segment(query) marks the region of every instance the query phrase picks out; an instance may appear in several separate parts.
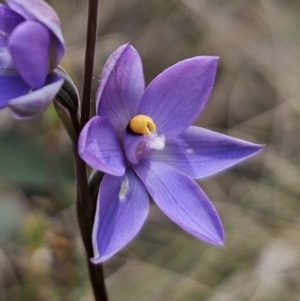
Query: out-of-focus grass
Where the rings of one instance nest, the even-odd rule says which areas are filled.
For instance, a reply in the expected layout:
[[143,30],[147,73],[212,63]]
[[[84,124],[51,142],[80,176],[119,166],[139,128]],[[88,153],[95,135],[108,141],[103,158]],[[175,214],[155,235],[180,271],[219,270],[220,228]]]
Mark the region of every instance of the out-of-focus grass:
[[[100,2],[99,35],[97,47],[95,75],[99,73],[108,55],[121,44],[130,41],[137,48],[143,59],[147,83],[165,68],[182,59],[200,54],[221,56],[216,84],[208,105],[196,124],[254,142],[266,144],[265,150],[258,156],[235,168],[199,183],[215,204],[222,218],[226,231],[226,243],[224,248],[216,248],[199,242],[175,226],[153,206],[147,223],[137,239],[105,265],[110,300],[177,301],[275,301],[280,300],[298,301],[300,296],[299,217],[300,207],[299,168],[300,96],[299,21],[300,6],[298,1],[189,0],[160,1],[156,0],[112,0]],[[24,122],[14,122],[7,111],[0,111],[0,195],[0,301],[55,301],[92,300],[81,243],[77,230],[74,208],[74,187],[70,146],[67,138],[51,108],[43,116]],[[60,16],[68,48],[63,64],[81,90],[84,55],[86,0],[51,0]]]

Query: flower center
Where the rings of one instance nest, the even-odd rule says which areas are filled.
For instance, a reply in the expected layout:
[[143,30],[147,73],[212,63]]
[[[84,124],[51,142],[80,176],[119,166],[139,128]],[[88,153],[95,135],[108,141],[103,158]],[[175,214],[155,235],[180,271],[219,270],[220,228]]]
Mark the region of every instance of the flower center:
[[135,134],[145,135],[143,141],[137,149],[139,156],[145,149],[145,148],[157,150],[163,150],[165,146],[165,139],[164,135],[159,135],[156,131],[156,126],[154,122],[149,116],[143,115],[137,115],[130,120],[129,127]]
[[130,120],[129,126],[132,131],[137,134],[141,134],[149,136],[153,133],[156,132],[156,126],[154,122],[149,116],[143,115],[137,115]]

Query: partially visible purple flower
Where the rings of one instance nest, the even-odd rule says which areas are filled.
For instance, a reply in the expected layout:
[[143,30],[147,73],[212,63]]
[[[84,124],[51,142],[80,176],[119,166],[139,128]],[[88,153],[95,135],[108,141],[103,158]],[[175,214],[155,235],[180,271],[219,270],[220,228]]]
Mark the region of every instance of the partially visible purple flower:
[[60,89],[63,83],[63,79],[53,72],[58,65],[62,58],[65,50],[64,40],[62,34],[58,17],[54,10],[43,0],[7,0],[9,7],[0,4],[0,110],[9,107],[12,113],[15,118],[27,118],[44,111]]
[[192,179],[207,177],[250,157],[261,150],[261,146],[230,137],[198,127],[190,126],[205,106],[213,86],[217,65],[217,58],[207,56],[190,58],[173,65],[155,78],[145,90],[141,59],[135,49],[129,44],[120,47],[111,55],[104,67],[99,85],[96,103],[97,116],[91,119],[80,134],[78,151],[83,160],[96,169],[106,173],[101,182],[93,231],[94,263],[99,263],[105,261],[121,249],[136,235],[143,225],[149,210],[148,192],[159,208],[172,220],[189,233],[206,242],[217,245],[222,245],[224,239],[223,228],[217,212],[205,194]]

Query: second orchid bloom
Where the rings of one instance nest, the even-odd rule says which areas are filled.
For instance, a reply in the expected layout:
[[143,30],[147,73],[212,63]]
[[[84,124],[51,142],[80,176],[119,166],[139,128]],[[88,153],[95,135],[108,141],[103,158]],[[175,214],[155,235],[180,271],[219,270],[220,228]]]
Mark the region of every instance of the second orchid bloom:
[[64,41],[60,26],[60,22],[56,13],[47,3],[41,0],[7,0],[8,6],[0,4],[0,110],[9,107],[14,117],[18,119],[22,119],[31,117],[44,111],[60,89],[64,80],[57,74],[54,71],[62,59],[65,50]]

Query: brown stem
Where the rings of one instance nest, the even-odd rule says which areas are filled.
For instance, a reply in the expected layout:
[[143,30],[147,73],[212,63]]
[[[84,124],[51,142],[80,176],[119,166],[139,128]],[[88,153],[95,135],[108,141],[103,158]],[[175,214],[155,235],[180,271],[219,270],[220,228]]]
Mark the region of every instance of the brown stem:
[[[91,198],[88,186],[87,171],[86,164],[82,161],[77,152],[77,144],[74,150],[74,157],[77,186],[77,213],[80,231],[86,251],[88,268],[94,295],[96,301],[108,301],[105,285],[102,265],[93,265],[89,259],[93,257],[92,236],[92,231],[96,205]],[[80,122],[76,124],[77,117],[76,119],[73,115],[72,121],[75,129],[79,132],[89,120],[90,108],[90,103],[92,95],[92,87],[95,49],[97,33],[98,0],[89,0],[87,35],[86,49],[84,71],[83,89]]]
[[83,87],[82,102],[81,113],[80,128],[82,129],[89,119],[90,107],[91,98],[92,94],[92,82],[93,78],[94,58],[95,50],[97,35],[97,27],[98,5],[98,0],[89,0],[88,20],[87,29],[87,37],[85,59],[84,72]]
[[106,291],[102,266],[92,264],[90,260],[93,256],[92,233],[94,218],[96,210],[96,195],[95,191],[101,178],[101,174],[97,172],[92,182],[93,189],[88,188],[87,169],[85,162],[80,157],[77,152],[78,146],[78,139],[81,129],[85,125],[89,118],[89,110],[92,86],[92,79],[94,58],[94,54],[96,39],[97,13],[98,1],[94,0],[90,0],[88,26],[84,81],[82,108],[82,117],[79,121],[77,111],[79,99],[76,88],[71,80],[63,69],[59,68],[60,76],[65,77],[65,82],[61,90],[54,101],[54,106],[58,115],[69,135],[72,142],[75,168],[77,199],[77,214],[80,231],[86,252],[88,268],[94,295],[96,301],[107,301],[108,299]]
[[96,205],[91,198],[88,187],[87,181],[86,166],[85,164],[78,155],[76,150],[74,152],[74,157],[76,173],[77,185],[77,215],[81,234],[86,251],[88,268],[91,281],[93,289],[94,296],[96,301],[108,301],[107,293],[105,286],[103,270],[101,265],[94,265],[89,259],[93,257],[92,236],[92,231]]

